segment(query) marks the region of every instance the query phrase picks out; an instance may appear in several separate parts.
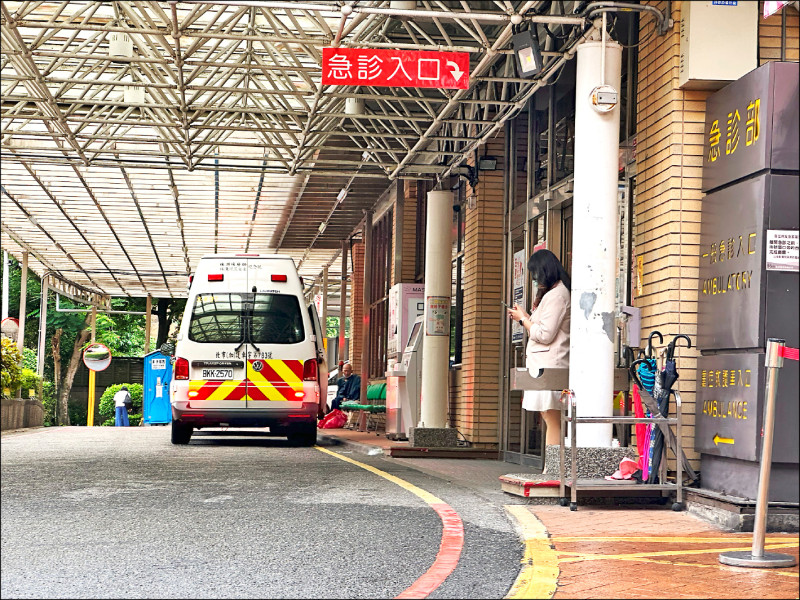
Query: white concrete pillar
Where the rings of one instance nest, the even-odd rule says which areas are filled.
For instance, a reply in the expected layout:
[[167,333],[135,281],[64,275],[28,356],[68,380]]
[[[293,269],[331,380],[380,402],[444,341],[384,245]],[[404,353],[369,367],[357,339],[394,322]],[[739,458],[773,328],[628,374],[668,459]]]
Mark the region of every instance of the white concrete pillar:
[[[620,89],[621,45],[607,41],[603,61],[603,44],[599,41],[589,41],[580,45],[577,52],[573,219],[570,365],[569,387],[575,392],[578,416],[613,416],[613,388],[615,309],[615,287],[617,267],[617,248],[616,229],[618,221],[617,206],[619,134],[620,112],[618,103],[609,113],[598,112],[592,104],[591,91],[602,84],[611,85],[618,93]],[[583,447],[607,447],[611,445],[612,424],[585,424],[577,426],[577,445]],[[605,77],[600,76],[603,62],[605,66]]]
[[451,263],[452,244],[451,239],[453,195],[451,191],[430,191],[427,196],[427,212],[425,262],[425,294],[423,355],[422,368],[420,420],[419,426],[427,428],[443,428],[447,426],[448,387],[449,382],[450,314],[452,268]]

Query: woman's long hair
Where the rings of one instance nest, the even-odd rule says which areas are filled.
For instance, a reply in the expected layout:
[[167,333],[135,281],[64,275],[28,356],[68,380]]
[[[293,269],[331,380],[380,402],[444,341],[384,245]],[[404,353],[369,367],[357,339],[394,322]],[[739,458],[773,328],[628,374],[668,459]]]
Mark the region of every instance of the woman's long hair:
[[544,295],[549,291],[560,281],[565,285],[568,290],[571,290],[571,279],[554,253],[546,249],[542,249],[533,253],[528,262],[528,270],[532,277],[537,282],[537,292],[532,306],[536,308]]

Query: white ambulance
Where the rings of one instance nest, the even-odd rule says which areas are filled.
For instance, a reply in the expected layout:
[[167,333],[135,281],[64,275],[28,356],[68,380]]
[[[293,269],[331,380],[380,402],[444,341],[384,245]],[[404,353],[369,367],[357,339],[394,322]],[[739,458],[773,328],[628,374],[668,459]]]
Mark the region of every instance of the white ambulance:
[[176,345],[171,388],[172,444],[189,444],[193,430],[208,427],[269,427],[270,434],[285,435],[295,444],[308,446],[315,444],[317,417],[326,398],[327,370],[321,325],[314,304],[305,306],[301,280],[290,257],[276,255],[235,254],[203,256],[190,282],[190,290]]

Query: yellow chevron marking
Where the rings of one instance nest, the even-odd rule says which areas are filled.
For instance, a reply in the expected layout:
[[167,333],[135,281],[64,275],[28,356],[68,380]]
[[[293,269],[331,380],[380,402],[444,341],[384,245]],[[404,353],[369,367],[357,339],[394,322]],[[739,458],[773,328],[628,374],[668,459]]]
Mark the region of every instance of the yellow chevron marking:
[[[268,401],[286,401],[286,399],[273,385],[268,382],[266,382],[257,386],[259,390],[266,396]],[[260,401],[254,398],[248,396],[248,400],[253,401]],[[253,385],[252,379],[249,385]]]
[[268,363],[283,380],[287,384],[297,391],[302,391],[302,379],[295,374],[288,366],[285,361],[279,360],[273,360]]
[[211,401],[226,400],[228,395],[240,384],[241,384],[241,380],[231,380],[233,381],[226,382],[217,387],[209,396],[206,400]]
[[[282,393],[275,389],[275,384],[266,379],[262,372],[255,371],[252,367],[252,363],[247,362],[247,374],[250,384],[257,386],[259,390],[266,396],[268,401],[287,401],[287,399]],[[289,387],[295,391],[303,391],[302,381],[288,366],[283,360],[265,360],[264,362],[270,366],[283,381],[282,384]],[[248,396],[248,400],[259,401],[252,398]]]

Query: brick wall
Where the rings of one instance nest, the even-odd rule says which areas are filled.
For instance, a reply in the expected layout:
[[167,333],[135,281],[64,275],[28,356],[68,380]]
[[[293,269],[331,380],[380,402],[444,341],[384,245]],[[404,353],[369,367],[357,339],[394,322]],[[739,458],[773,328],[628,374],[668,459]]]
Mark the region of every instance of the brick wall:
[[467,196],[476,195],[475,208],[466,208],[463,286],[464,294],[462,363],[459,394],[454,399],[451,417],[454,426],[476,447],[497,447],[501,397],[499,374],[501,317],[500,304],[502,289],[503,219],[503,174],[504,138],[502,132],[487,144],[486,153],[499,159],[496,170],[480,172],[480,179],[475,190],[468,189]]
[[784,13],[786,20],[786,41],[784,47],[783,60],[797,62],[800,58],[800,31],[799,26],[800,16],[797,11],[787,7],[766,19],[762,19],[763,11],[763,1],[759,1],[759,47],[758,51],[759,61],[759,66],[771,61],[781,60],[782,35],[782,21]]
[[[680,42],[679,33],[681,2],[672,2],[674,28],[665,36],[653,35],[654,20],[641,18],[640,39],[647,40],[640,46],[637,129],[637,162],[635,254],[643,259],[642,293],[638,295],[634,281],[634,305],[642,309],[642,333],[645,337],[656,328],[665,336],[665,343],[678,333],[684,333],[696,340],[698,291],[700,218],[703,196],[701,192],[705,110],[706,100],[714,91],[678,90]],[[680,389],[683,400],[684,449],[690,458],[699,459],[693,449],[697,351],[680,348],[679,355]],[[759,18],[759,51],[761,64],[780,55],[781,17],[774,16],[766,20]],[[798,37],[797,14],[788,9],[786,56],[797,60]],[[646,3],[664,12],[667,2],[655,1]]]
[[417,182],[412,180],[403,180],[398,183],[400,190],[398,197],[398,203],[402,203],[402,209],[396,208],[393,215],[392,256],[397,252],[397,245],[400,244],[400,258],[401,262],[400,273],[396,273],[396,265],[394,259],[392,262],[391,283],[414,283],[415,252],[418,224],[416,220],[417,194]]
[[353,271],[351,275],[351,282],[349,298],[349,306],[351,322],[351,329],[349,353],[349,361],[353,367],[354,373],[360,374],[363,342],[363,290],[364,268],[364,244],[360,241],[352,245],[352,259]]

